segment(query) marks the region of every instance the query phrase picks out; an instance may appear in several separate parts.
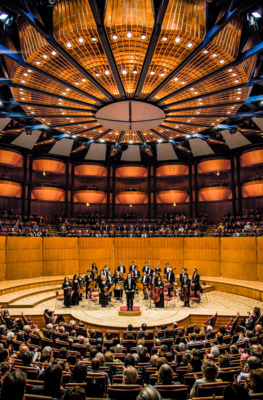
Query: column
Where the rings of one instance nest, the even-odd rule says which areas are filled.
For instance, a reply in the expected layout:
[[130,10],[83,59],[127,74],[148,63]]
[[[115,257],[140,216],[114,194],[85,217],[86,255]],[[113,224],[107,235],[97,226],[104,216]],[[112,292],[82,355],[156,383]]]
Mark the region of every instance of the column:
[[74,163],[72,161],[71,168],[71,181],[70,198],[70,217],[73,218],[74,218],[74,181],[75,177],[74,173],[75,167]]
[[25,216],[26,210],[26,196],[27,178],[27,154],[24,154],[23,159],[23,176],[22,193],[22,204],[21,208],[22,208],[21,212],[22,216]]
[[195,216],[197,219],[198,215],[198,202],[199,204],[198,197],[198,173],[197,162],[195,162],[194,165],[194,183],[195,199]]
[[151,220],[151,166],[152,165],[148,164],[148,219]]
[[31,214],[31,200],[32,182],[32,172],[33,158],[31,154],[29,157],[29,178],[28,187],[28,191],[27,202],[28,200],[27,207],[27,216],[29,217]]
[[66,165],[65,182],[65,216],[67,219],[68,215],[68,197],[69,181],[69,160],[67,160]]
[[236,167],[237,179],[238,197],[238,215],[242,216],[242,190],[241,186],[240,171],[240,154],[237,154],[236,159]]
[[232,200],[232,213],[235,218],[236,215],[236,199],[235,182],[235,159],[233,155],[231,157],[231,182]]
[[192,164],[190,164],[189,167],[189,217],[192,218],[193,216],[193,196],[192,189],[193,191],[192,184]]
[[110,163],[108,163],[107,168],[107,203],[106,218],[109,219],[110,217],[110,174],[111,168]]
[[157,219],[157,199],[156,182],[156,167],[154,164],[153,169],[153,213],[154,219]]
[[115,166],[113,166],[112,175],[112,220],[116,219],[115,218]]

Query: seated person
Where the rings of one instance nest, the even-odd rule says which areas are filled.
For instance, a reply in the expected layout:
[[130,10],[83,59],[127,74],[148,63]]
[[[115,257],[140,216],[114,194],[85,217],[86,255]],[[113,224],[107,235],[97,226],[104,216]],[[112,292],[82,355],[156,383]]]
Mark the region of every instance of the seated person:
[[55,365],[55,364],[50,366],[45,370],[44,377],[44,387],[37,386],[33,386],[31,390],[31,394],[33,394],[43,396],[49,396],[57,398],[61,398],[67,390],[62,388],[62,367],[59,365]]
[[136,384],[136,383],[138,376],[136,369],[132,366],[128,366],[128,367],[124,369],[123,376],[123,384]]
[[158,380],[155,386],[164,385],[179,385],[182,384],[178,381],[173,381],[173,377],[174,373],[172,368],[167,364],[163,364],[160,368],[158,372]]
[[194,384],[190,393],[190,397],[196,397],[197,395],[197,386],[206,383],[218,382],[222,382],[222,380],[218,378],[217,379],[218,373],[218,368],[214,362],[208,361],[204,361],[202,365],[203,378],[197,379],[196,380]]

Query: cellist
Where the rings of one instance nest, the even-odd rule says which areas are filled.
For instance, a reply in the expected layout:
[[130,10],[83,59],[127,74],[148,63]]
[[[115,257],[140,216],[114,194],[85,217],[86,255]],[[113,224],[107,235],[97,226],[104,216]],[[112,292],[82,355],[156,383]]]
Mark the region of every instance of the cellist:
[[155,284],[155,293],[158,297],[158,301],[155,301],[155,307],[158,308],[164,308],[164,284],[160,275],[159,275]]
[[182,301],[184,301],[184,306],[182,307],[190,307],[190,291],[191,281],[188,277],[188,274],[185,272],[181,281],[181,293]]

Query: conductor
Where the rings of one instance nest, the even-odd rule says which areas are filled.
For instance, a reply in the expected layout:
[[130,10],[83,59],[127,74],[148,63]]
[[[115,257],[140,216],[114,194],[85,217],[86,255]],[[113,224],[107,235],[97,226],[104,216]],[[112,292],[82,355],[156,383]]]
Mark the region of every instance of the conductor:
[[131,273],[128,273],[127,278],[124,282],[124,289],[126,293],[127,307],[127,311],[131,310],[132,312],[133,310],[133,302],[136,285],[135,280],[131,277]]

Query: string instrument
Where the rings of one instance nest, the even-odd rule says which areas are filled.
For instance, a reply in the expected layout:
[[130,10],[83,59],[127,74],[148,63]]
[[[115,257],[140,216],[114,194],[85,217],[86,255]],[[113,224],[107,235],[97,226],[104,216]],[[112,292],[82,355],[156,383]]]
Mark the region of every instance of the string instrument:
[[159,300],[158,301],[158,296],[156,292],[156,288],[155,285],[152,285],[150,292],[150,296],[151,298],[154,302],[158,302]]
[[[122,290],[123,288],[123,280],[120,276],[120,279],[119,277],[115,284],[115,290]],[[116,281],[116,278],[115,279]]]
[[188,286],[182,286],[180,294],[180,300],[183,302],[187,302],[188,300]]
[[67,287],[66,290],[68,292],[66,292],[68,296],[72,296],[73,295],[73,291],[71,286]]
[[106,296],[110,294],[114,289],[114,284],[112,284],[114,283],[110,284],[110,286],[107,286],[104,290],[104,295]]
[[80,283],[77,288],[77,291],[79,294],[84,293],[85,289],[85,285],[87,284]]
[[146,283],[145,285],[144,283],[143,288],[143,292],[144,294],[148,299],[149,295],[149,291]]

